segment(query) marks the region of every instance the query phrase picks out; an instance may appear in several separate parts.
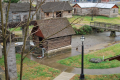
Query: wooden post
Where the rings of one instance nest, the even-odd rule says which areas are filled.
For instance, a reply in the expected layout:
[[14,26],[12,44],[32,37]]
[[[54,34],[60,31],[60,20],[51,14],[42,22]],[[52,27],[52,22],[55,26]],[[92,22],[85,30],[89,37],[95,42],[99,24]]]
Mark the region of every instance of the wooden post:
[[0,58],[2,58],[2,46],[0,44]]

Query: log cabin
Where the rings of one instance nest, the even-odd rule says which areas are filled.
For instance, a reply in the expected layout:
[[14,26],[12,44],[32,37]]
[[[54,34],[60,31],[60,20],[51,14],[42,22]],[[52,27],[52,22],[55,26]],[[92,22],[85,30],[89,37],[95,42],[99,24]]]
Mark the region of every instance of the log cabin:
[[[75,33],[72,27],[67,19],[68,18],[51,18],[53,19],[38,20],[36,21],[34,26],[37,26],[33,28],[31,32],[32,33],[34,34],[32,36],[34,44],[37,45],[38,45],[38,43],[40,48],[44,48],[48,51],[55,49],[56,49],[67,46],[71,45],[71,38],[74,33],[75,35]],[[45,40],[42,44],[39,44],[44,38]]]

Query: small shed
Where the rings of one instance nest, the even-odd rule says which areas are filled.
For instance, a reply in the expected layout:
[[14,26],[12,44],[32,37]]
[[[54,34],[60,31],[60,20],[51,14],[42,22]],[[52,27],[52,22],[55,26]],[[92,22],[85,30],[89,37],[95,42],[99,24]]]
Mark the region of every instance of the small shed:
[[93,15],[91,14],[96,13],[96,15],[100,15],[110,17],[117,17],[118,13],[118,9],[119,7],[115,4],[101,3],[78,3],[73,6],[74,10],[74,14],[77,15]]
[[35,26],[32,30],[33,36],[33,43],[34,41],[35,45],[37,45],[44,39],[46,40],[41,44],[38,46],[44,48],[49,51],[50,50],[51,50],[63,47],[70,45],[71,45],[71,37],[74,33],[75,35],[75,33],[72,27],[67,19],[68,18],[54,18],[50,19],[42,20],[37,20],[35,24],[36,28]]

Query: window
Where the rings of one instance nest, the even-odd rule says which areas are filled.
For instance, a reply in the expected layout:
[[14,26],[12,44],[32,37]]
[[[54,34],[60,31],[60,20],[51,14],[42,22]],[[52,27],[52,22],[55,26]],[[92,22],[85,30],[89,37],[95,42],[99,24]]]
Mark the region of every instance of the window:
[[68,11],[68,13],[71,13],[71,11]]
[[49,13],[46,13],[47,16],[49,16]]
[[20,15],[17,15],[16,18],[16,22],[20,22],[21,20],[21,19]]
[[114,8],[113,13],[115,13],[115,9]]

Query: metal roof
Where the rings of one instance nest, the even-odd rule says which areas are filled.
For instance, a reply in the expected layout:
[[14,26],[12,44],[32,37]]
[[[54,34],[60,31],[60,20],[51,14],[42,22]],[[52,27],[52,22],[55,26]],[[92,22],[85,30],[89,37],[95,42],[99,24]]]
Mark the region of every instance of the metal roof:
[[102,3],[76,3],[82,8],[89,8],[93,7],[102,8],[111,8],[116,4],[112,4]]

